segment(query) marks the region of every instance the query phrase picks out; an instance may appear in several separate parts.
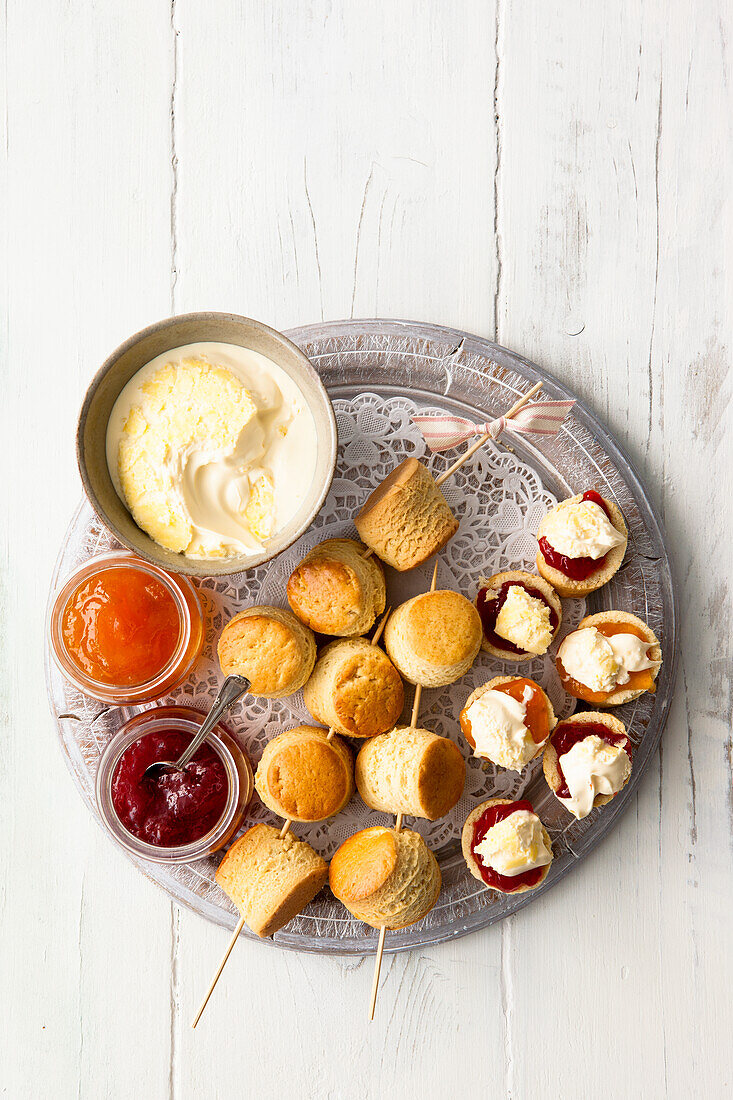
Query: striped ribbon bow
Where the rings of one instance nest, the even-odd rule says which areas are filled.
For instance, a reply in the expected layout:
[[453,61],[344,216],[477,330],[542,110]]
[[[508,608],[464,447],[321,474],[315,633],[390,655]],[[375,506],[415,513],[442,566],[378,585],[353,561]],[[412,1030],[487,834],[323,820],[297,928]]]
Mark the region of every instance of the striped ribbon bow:
[[447,450],[463,443],[472,437],[486,435],[495,440],[506,430],[520,434],[534,434],[547,437],[556,436],[566,415],[574,407],[575,401],[552,400],[539,403],[525,405],[510,420],[503,416],[490,422],[476,423],[457,416],[416,416],[411,418],[421,431],[430,450],[436,452]]

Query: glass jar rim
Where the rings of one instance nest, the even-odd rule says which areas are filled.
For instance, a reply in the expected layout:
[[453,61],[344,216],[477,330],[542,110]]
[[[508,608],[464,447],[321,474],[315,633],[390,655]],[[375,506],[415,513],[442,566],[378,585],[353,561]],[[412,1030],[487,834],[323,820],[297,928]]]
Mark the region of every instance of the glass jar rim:
[[[165,683],[186,653],[190,642],[192,629],[191,615],[183,589],[184,583],[195,596],[195,590],[186,577],[175,576],[125,550],[112,550],[88,559],[69,575],[59,589],[51,605],[47,627],[51,642],[52,655],[61,671],[80,691],[108,702],[128,702],[141,701],[154,697],[157,689]],[[61,621],[68,601],[82,581],[110,568],[127,568],[144,573],[163,584],[175,603],[180,625],[178,642],[172,655],[162,670],[153,678],[134,685],[116,685],[97,680],[85,673],[69,654],[61,633]]]
[[[226,768],[228,784],[228,798],[220,819],[209,832],[189,844],[170,847],[152,845],[136,837],[122,824],[112,802],[111,791],[112,780],[122,755],[131,744],[154,732],[163,724],[170,726],[174,722],[193,737],[206,715],[197,709],[174,705],[156,707],[140,712],[126,721],[110,740],[100,757],[95,784],[96,801],[103,823],[115,840],[132,855],[160,863],[185,863],[201,858],[216,850],[230,828],[240,802],[240,781],[238,768],[232,752],[219,734],[220,729],[230,737],[225,728],[218,723],[204,741],[217,753]],[[193,717],[188,717],[184,712],[189,712]]]

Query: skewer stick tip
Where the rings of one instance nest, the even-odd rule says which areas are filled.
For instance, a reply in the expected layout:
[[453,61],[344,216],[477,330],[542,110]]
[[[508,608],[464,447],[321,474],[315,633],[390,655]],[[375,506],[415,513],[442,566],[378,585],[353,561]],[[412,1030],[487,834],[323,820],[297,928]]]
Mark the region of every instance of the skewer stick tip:
[[245,924],[245,919],[242,915],[235,928],[231,939],[224,955],[207,991],[196,1016],[192,1023],[192,1029],[195,1029],[207,1005],[226,963]]
[[381,926],[375,960],[375,967],[370,1001],[369,1016],[370,1021],[373,1021],[377,996],[379,987],[379,981],[386,934],[386,926]]

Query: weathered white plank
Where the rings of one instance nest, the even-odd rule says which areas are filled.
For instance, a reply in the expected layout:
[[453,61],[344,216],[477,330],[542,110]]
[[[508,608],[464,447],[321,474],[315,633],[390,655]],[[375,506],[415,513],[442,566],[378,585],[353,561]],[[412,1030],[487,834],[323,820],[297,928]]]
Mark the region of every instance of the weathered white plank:
[[0,748],[0,890],[1,1085],[7,1096],[163,1095],[167,1087],[170,1034],[170,905],[116,853],[85,812],[59,754],[45,698],[42,658],[45,592],[56,552],[80,491],[75,467],[73,431],[80,398],[94,369],[122,337],[169,309],[169,97],[171,40],[167,13],[146,3],[41,5],[41,9],[8,0],[4,82],[7,99],[7,134],[1,152],[6,166],[3,338],[2,463],[3,661]]
[[[733,900],[730,815],[730,695],[715,654],[729,652],[730,606],[725,590],[729,568],[711,575],[711,562],[731,562],[726,479],[732,452],[721,421],[730,359],[731,301],[723,210],[731,179],[730,99],[726,84],[725,38],[731,27],[694,5],[611,6],[590,20],[583,4],[554,9],[548,6],[511,6],[500,24],[498,111],[502,153],[498,178],[502,270],[498,303],[499,339],[547,365],[597,410],[631,451],[664,515],[681,587],[683,638],[680,692],[662,745],[657,776],[648,776],[632,812],[583,869],[527,917],[513,921],[511,970],[516,1018],[544,1021],[542,1045],[514,1048],[512,1084],[518,1096],[528,1095],[540,1080],[547,1094],[580,1097],[613,1091],[621,1095],[721,1094],[733,1071],[730,1046],[719,1040],[731,1026],[731,956],[712,946],[723,915]],[[529,42],[542,43],[529,67],[521,65]]]

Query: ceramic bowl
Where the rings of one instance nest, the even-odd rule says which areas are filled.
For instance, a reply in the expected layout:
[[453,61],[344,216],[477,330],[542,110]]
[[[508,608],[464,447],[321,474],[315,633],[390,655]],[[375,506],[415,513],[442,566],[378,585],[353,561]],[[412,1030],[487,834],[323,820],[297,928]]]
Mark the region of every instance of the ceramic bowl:
[[[120,543],[147,561],[170,571],[196,576],[226,575],[243,572],[275,557],[304,533],[324,503],[334,474],[337,449],[337,431],[332,405],[320,378],[303,352],[282,334],[255,320],[231,314],[200,312],[172,317],[154,324],[131,337],[109,357],[95,376],[84,398],[77,427],[77,457],[84,490],[97,515]],[[135,373],[153,359],[169,350],[200,341],[222,342],[242,346],[267,356],[288,374],[299,387],[315,420],[318,443],[315,475],[308,497],[292,520],[255,555],[233,556],[226,559],[199,561],[165,549],[139,528],[116,491],[108,468],[106,454],[106,431],[111,411],[120,392]]]

